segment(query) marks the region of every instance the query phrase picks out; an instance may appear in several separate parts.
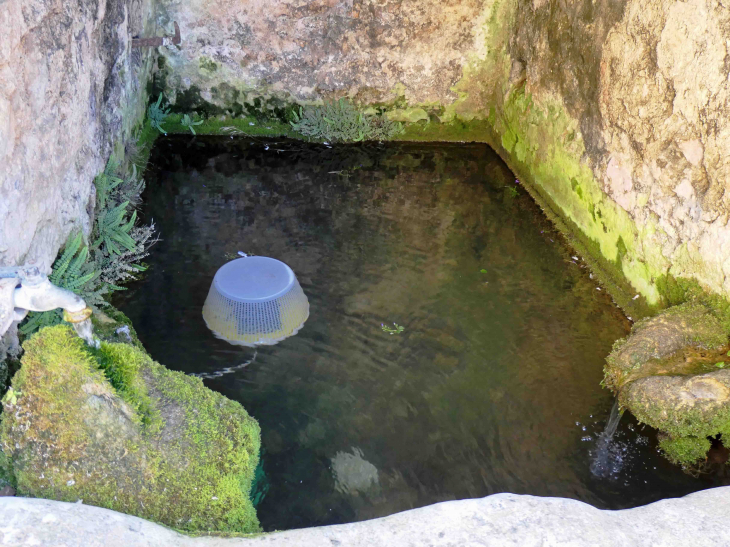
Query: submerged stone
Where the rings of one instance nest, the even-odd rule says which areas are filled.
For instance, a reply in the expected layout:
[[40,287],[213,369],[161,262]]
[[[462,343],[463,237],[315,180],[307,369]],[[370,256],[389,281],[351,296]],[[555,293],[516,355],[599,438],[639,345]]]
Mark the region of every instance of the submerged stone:
[[332,470],[335,481],[335,489],[339,492],[354,495],[371,491],[379,486],[379,477],[377,468],[371,463],[364,459],[364,454],[359,448],[353,447],[352,453],[340,451],[332,458]]
[[103,342],[99,351],[88,348],[68,326],[61,325],[42,330],[25,343],[21,369],[13,379],[14,401],[6,400],[0,428],[0,463],[21,495],[92,504],[153,520],[181,529],[193,531],[209,530],[251,532],[260,528],[249,494],[259,457],[260,435],[259,425],[239,404],[205,388],[201,380],[169,370],[155,362],[141,350],[129,344]]
[[638,420],[661,431],[660,447],[668,458],[675,463],[691,465],[703,460],[711,444],[708,438],[720,435],[730,438],[730,360],[727,355],[728,337],[722,323],[708,307],[696,302],[689,302],[666,310],[655,317],[636,323],[629,338],[617,342],[607,360],[604,383],[617,393],[621,407],[630,410]]

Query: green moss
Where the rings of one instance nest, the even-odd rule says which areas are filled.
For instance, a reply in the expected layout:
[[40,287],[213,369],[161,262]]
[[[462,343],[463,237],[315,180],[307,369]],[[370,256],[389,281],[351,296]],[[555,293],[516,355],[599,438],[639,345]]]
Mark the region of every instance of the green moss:
[[218,64],[211,59],[204,57],[199,57],[199,67],[203,70],[212,73],[218,70]]
[[[295,132],[289,124],[273,119],[263,122],[256,117],[226,118],[211,117],[204,120],[202,124],[195,127],[197,135],[223,135],[257,137],[284,137],[304,139],[304,137]],[[182,115],[172,114],[165,120],[165,127],[169,134],[189,134],[189,129],[180,123]]]
[[[694,370],[704,371],[703,363],[706,359],[699,354],[707,352],[727,351],[728,332],[712,310],[699,301],[691,301],[666,309],[654,317],[644,319],[635,323],[628,337],[615,342],[612,350],[606,359],[604,370],[604,385],[616,393],[628,383],[644,377],[660,374],[687,375]],[[707,355],[707,360],[717,361],[712,355]]]
[[141,371],[148,358],[145,354],[130,345],[103,343],[99,349],[94,352],[98,364],[113,387],[121,397],[135,412],[135,416],[140,418],[141,423],[149,434],[155,434],[159,432],[163,424],[159,411],[154,405],[148,394],[147,387],[141,375]]
[[398,122],[412,123],[416,123],[420,121],[425,121],[431,119],[428,113],[425,109],[418,107],[411,108],[405,108],[388,110],[387,115],[388,119]]
[[[116,308],[109,306],[102,312],[95,312],[91,317],[92,323],[94,330],[94,335],[103,341],[110,342],[124,342],[133,345],[139,349],[144,350],[130,319],[124,314]],[[124,332],[118,332],[119,328],[124,328]]]
[[204,387],[201,380],[167,370],[133,345],[104,343],[98,353],[88,348],[68,326],[61,325],[42,330],[26,341],[22,367],[13,380],[14,389],[21,392],[11,412],[4,412],[0,424],[0,444],[22,495],[69,501],[81,499],[86,503],[132,514],[188,531],[254,532],[260,528],[249,495],[260,451],[259,426],[240,405]]
[[8,484],[15,487],[17,483],[14,476],[11,463],[8,457],[4,453],[0,448],[0,488]]
[[679,465],[694,465],[706,459],[706,456],[712,444],[708,438],[690,437],[673,437],[665,435],[660,438],[659,447],[667,458],[672,462]]
[[677,278],[667,273],[656,278],[656,285],[665,306],[674,306],[689,302],[700,303],[710,310],[721,323],[725,332],[730,334],[730,303],[722,297],[707,291],[693,278]]
[[666,433],[675,438],[688,437],[696,437],[701,438],[723,434],[730,434],[730,405],[720,401],[716,404],[702,404],[703,401],[682,405],[675,397],[667,398],[662,391],[663,386],[655,382],[649,387],[641,384],[642,380],[638,380],[629,387],[633,389],[622,390],[619,395],[619,401],[623,408],[628,408],[639,421]]

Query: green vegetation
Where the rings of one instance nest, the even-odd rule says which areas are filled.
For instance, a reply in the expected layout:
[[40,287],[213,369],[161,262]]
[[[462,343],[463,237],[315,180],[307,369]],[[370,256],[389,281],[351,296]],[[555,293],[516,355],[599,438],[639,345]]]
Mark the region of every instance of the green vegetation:
[[141,423],[145,428],[146,432],[151,434],[158,433],[163,425],[159,410],[155,406],[149,396],[147,387],[140,374],[148,357],[138,349],[126,344],[113,344],[105,343],[97,350],[92,351],[98,362],[99,368],[104,371],[105,375],[121,398],[135,410],[135,417],[139,417]]
[[[196,125],[196,135],[216,135],[253,137],[288,137],[301,139],[302,135],[297,134],[288,123],[273,119],[263,121],[259,118],[251,116],[237,118],[226,118],[210,117],[199,120],[202,124]],[[167,134],[181,134],[189,132],[189,128],[182,124],[183,115],[177,114],[170,114],[166,121]]]
[[381,327],[382,331],[391,335],[398,334],[402,333],[405,330],[403,326],[398,325],[397,323],[393,323],[394,327],[390,327],[384,324],[381,324]]
[[659,443],[659,447],[667,458],[673,463],[680,465],[690,466],[698,464],[706,459],[706,455],[711,446],[711,442],[708,438],[690,437],[682,437],[676,438],[666,435],[661,435]]
[[0,450],[0,488],[1,488],[9,484],[15,487],[17,483],[12,471],[12,466],[9,460],[2,450]]
[[[633,325],[630,336],[616,341],[611,352],[606,359],[604,370],[604,385],[617,394],[628,383],[643,377],[655,375],[658,370],[666,370],[675,354],[688,348],[701,350],[720,351],[728,344],[728,334],[721,320],[712,309],[697,301],[693,300],[680,305],[670,307],[654,317],[641,320]],[[684,366],[684,360],[680,358],[679,367]],[[675,372],[685,373],[683,369]]]
[[195,131],[194,126],[202,125],[204,120],[196,120],[196,113],[191,116],[188,114],[184,114],[180,120],[180,125],[189,129],[192,134],[196,135]]
[[133,345],[102,342],[99,351],[89,348],[66,324],[41,330],[25,342],[21,369],[13,379],[14,401],[6,400],[0,428],[0,479],[11,480],[20,495],[74,502],[78,500],[156,521],[186,531],[256,532],[260,527],[249,495],[259,461],[260,427],[240,405],[204,387],[202,380],[169,370],[151,360],[147,354]]
[[162,125],[169,114],[170,109],[168,105],[162,106],[163,95],[160,94],[156,103],[151,103],[148,108],[147,113],[147,117],[149,122],[153,128],[157,129],[160,133],[167,134]]
[[[81,233],[69,238],[63,253],[55,262],[49,280],[56,286],[84,295],[88,305],[98,304],[101,298],[95,289],[94,282],[98,279],[100,272],[94,270],[94,264],[89,261],[89,255],[88,246],[82,245],[83,241]],[[20,328],[21,333],[27,335],[41,328],[55,324],[60,323],[62,319],[62,311],[58,309],[46,312],[29,314],[29,318]]]
[[[148,255],[149,248],[156,240],[154,236],[154,224],[139,226],[134,208],[139,202],[145,183],[138,177],[135,163],[130,164],[128,176],[121,175],[119,164],[112,155],[104,170],[94,181],[96,188],[96,217],[91,236],[91,245],[85,245],[81,233],[71,234],[61,254],[54,264],[49,278],[52,283],[80,295],[94,311],[110,306],[106,297],[114,291],[124,290],[121,284],[134,279],[136,275],[145,270],[142,260]],[[29,319],[21,326],[20,333],[28,335],[43,327],[61,323],[63,313],[59,310],[29,314]]]
[[505,186],[505,192],[508,197],[514,198],[518,196],[519,192],[517,188],[513,186]]
[[294,120],[290,122],[294,130],[309,138],[329,142],[357,142],[369,140],[390,140],[395,136],[403,131],[403,127],[400,123],[391,121],[387,117],[377,114],[367,115],[360,111],[350,102],[341,99],[334,102],[327,102],[322,105],[300,107],[299,112],[294,112]]

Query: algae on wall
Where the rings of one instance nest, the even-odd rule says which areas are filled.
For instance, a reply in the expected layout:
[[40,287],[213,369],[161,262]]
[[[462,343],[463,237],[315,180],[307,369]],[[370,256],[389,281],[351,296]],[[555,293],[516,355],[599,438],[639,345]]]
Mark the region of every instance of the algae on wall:
[[13,397],[5,398],[0,431],[4,475],[10,474],[19,494],[73,502],[77,500],[139,516],[185,530],[251,532],[260,529],[249,494],[259,457],[260,441],[259,425],[240,405],[204,387],[201,380],[168,370],[150,359],[142,350],[130,344],[103,342],[99,350],[90,349],[67,325],[44,328],[26,342],[21,370],[13,378]]

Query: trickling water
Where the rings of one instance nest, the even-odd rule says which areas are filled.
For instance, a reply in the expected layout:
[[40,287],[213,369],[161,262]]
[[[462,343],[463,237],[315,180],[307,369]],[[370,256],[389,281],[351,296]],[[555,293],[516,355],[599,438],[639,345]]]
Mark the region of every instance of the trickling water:
[[99,343],[93,336],[93,326],[90,318],[83,321],[72,323],[72,325],[78,336],[85,340],[89,346],[98,347]]
[[623,467],[624,463],[623,452],[623,448],[612,443],[615,434],[624,411],[620,409],[618,398],[614,402],[608,421],[604,430],[600,435],[598,439],[590,468],[591,472],[597,477],[608,478],[617,476]]
[[[241,403],[261,423],[263,472],[269,488],[257,511],[265,530],[342,523],[380,516],[436,502],[506,492],[569,497],[612,509],[639,505],[717,485],[717,481],[688,477],[657,454],[655,433],[616,411],[601,445],[620,452],[622,468],[607,479],[590,472],[598,437],[614,399],[600,384],[604,360],[615,340],[628,334],[630,322],[602,291],[498,157],[485,145],[326,146],[181,137],[159,140],[152,156],[142,215],[156,222],[163,236],[148,259],[150,266],[142,280],[117,295],[115,303],[129,316],[149,353],[166,367],[202,377],[207,386]],[[252,349],[233,346],[215,337],[206,326],[201,311],[216,271],[240,251],[280,259],[294,270],[310,302],[310,318],[298,334],[274,346]],[[392,334],[382,328],[396,323],[405,328]]]

